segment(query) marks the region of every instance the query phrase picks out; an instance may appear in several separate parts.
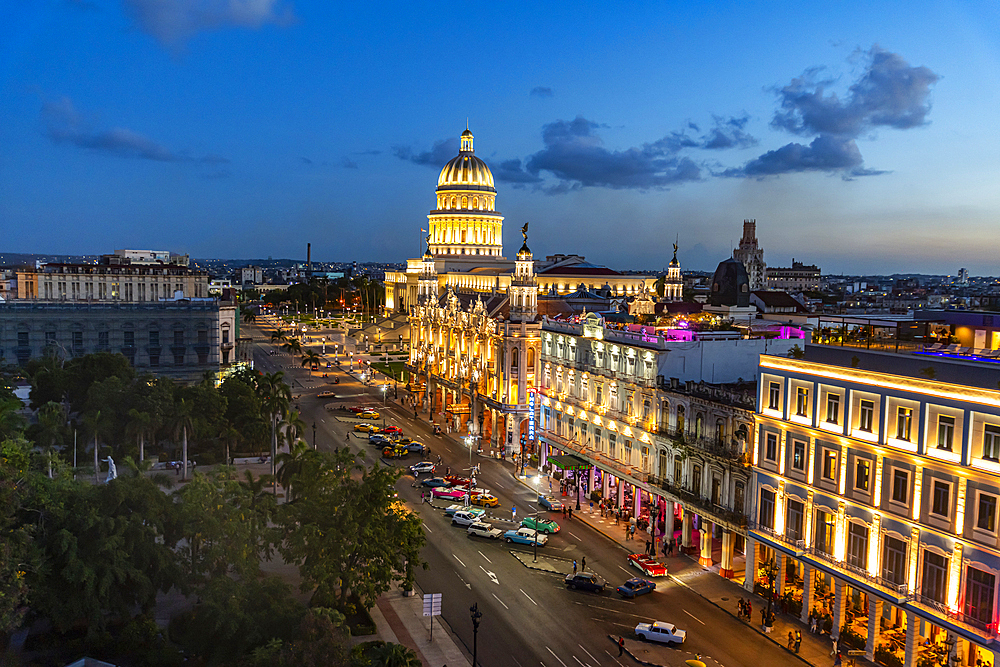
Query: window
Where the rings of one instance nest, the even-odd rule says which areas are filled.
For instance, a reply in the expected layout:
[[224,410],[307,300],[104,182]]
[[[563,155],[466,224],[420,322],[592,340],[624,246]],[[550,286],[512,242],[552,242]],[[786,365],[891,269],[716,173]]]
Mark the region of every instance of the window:
[[148,335],[149,339],[149,346],[160,346],[159,331],[157,330],[151,330]]
[[980,493],[978,499],[976,526],[978,529],[994,533],[996,525],[997,497],[986,493]]
[[854,485],[856,489],[867,492],[869,490],[870,482],[870,472],[871,462],[868,460],[858,459],[856,461]]
[[867,568],[868,544],[869,529],[867,525],[850,522],[848,530],[848,547],[847,560],[848,564],[863,569]]
[[906,577],[906,543],[888,535],[884,535],[883,552],[882,578],[891,584],[898,585],[905,583]]
[[103,331],[98,333],[98,348],[104,350],[109,349],[109,332]]
[[615,459],[618,457],[616,451],[617,449],[616,434],[612,433],[609,436],[609,454],[610,458]]
[[762,526],[768,528],[773,529],[774,525],[775,497],[775,493],[767,489],[761,489],[760,511],[759,520]]
[[993,612],[995,581],[994,575],[969,566],[967,570],[966,583],[965,608],[966,621],[970,619],[982,624],[991,624],[993,620]]
[[678,458],[675,457],[674,462],[674,475],[673,480],[675,485],[680,485],[682,480],[682,461]]
[[1000,426],[988,424],[984,426],[983,452],[982,455],[984,459],[996,461],[1000,458]]
[[893,470],[892,487],[892,501],[903,504],[907,504],[908,500],[908,479],[909,475],[908,471],[897,469]]
[[173,333],[173,344],[177,346],[184,345],[184,330],[175,330]]
[[692,491],[697,497],[701,498],[701,488],[702,468],[698,465],[694,465],[692,475]]
[[777,454],[777,434],[767,433],[765,440],[765,458],[768,460],[775,461]]
[[955,422],[955,418],[950,416],[940,415],[938,419],[938,431],[937,448],[939,449],[951,451],[953,439]]
[[912,415],[912,409],[905,407],[899,407],[897,413],[897,418],[896,439],[903,441],[910,441],[911,437]]
[[159,367],[159,355],[150,353],[149,358],[149,365],[152,367]]
[[803,471],[805,467],[805,449],[806,443],[802,441],[793,441],[792,468],[796,470]]
[[860,400],[859,430],[868,432],[872,432],[874,412],[874,405],[873,401],[865,400]]
[[203,329],[197,331],[197,339],[199,344],[208,344],[208,331]]
[[837,452],[832,450],[824,450],[823,455],[823,477],[828,480],[836,480]]
[[779,383],[775,382],[771,382],[769,385],[769,399],[768,408],[772,410],[780,410],[780,397],[781,387]]
[[836,394],[827,394],[826,422],[836,424],[839,422],[839,416],[840,396]]
[[804,538],[803,533],[803,523],[804,507],[803,503],[789,499],[788,502],[788,511],[786,525],[786,535],[788,539],[796,541]]
[[30,345],[29,338],[29,332],[25,331],[19,331],[17,335],[17,343],[19,347],[26,347]]
[[78,350],[82,349],[83,345],[83,331],[72,331],[72,344],[74,348]]
[[135,331],[124,331],[124,346],[129,347],[135,347]]
[[808,416],[808,396],[809,392],[807,388],[799,387],[796,393],[796,415],[804,417]]
[[947,483],[935,480],[933,484],[932,503],[931,511],[935,514],[944,517],[948,517],[950,513],[950,497],[951,485]]
[[174,356],[174,366],[184,366],[184,361],[185,355],[182,353],[176,353],[172,356]]
[[741,514],[744,510],[744,496],[745,490],[744,483],[737,481],[734,487],[734,493],[733,510]]
[[945,600],[948,559],[933,552],[925,550],[924,555],[921,588],[921,594],[923,598],[943,604]]
[[835,542],[835,519],[832,513],[822,510],[816,510],[816,521],[815,548],[820,552],[829,555],[833,553]]

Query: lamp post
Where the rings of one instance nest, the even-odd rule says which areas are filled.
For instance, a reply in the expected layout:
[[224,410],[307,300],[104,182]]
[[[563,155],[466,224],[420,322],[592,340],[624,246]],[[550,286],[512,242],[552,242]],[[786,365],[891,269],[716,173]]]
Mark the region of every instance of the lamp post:
[[315,421],[314,422],[312,426],[313,434],[313,445],[314,451],[317,447],[316,448],[316,443],[317,425]]
[[380,388],[381,390],[383,401],[383,408],[382,412],[383,428],[384,429],[386,425],[385,410],[386,392],[387,394],[388,384],[382,384]]
[[478,603],[474,603],[470,608],[470,613],[473,626],[474,635],[473,650],[473,667],[478,667],[477,652],[477,645],[478,631],[481,619],[483,615],[478,609]]

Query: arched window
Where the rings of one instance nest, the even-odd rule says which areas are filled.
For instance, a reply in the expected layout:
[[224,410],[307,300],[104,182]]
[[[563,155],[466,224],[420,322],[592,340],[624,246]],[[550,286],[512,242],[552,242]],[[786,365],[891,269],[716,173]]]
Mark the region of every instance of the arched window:
[[727,435],[726,430],[726,424],[724,419],[720,418],[716,422],[716,439],[717,443],[721,444],[725,444]]
[[463,210],[468,208],[468,197],[463,195],[462,200],[462,206]]
[[457,196],[452,196],[451,203],[451,207],[456,209],[457,205]]
[[534,372],[535,362],[535,351],[533,348],[529,348],[527,354],[527,372]]
[[511,351],[511,369],[512,375],[517,375],[518,371],[519,353],[517,348],[513,348]]
[[697,439],[703,437],[704,417],[702,413],[698,413],[696,416],[694,434]]
[[479,206],[479,198],[477,197],[473,197],[473,208],[478,210]]
[[676,426],[678,434],[683,435],[685,431],[685,408],[682,406],[678,406],[677,411]]

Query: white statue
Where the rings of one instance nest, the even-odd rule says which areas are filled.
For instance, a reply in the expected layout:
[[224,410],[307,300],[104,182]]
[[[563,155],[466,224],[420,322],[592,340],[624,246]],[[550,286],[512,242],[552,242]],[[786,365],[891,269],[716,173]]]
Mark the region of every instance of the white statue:
[[117,470],[113,459],[109,456],[106,460],[109,466],[109,470],[106,479],[106,484],[113,480],[117,478]]

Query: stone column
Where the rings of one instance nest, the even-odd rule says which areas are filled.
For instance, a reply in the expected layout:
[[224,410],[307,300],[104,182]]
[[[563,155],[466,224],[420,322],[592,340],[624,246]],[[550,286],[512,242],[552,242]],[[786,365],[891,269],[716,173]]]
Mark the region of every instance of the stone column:
[[808,619],[812,605],[812,592],[813,584],[812,567],[803,562],[803,572],[802,576],[803,580],[802,607],[800,618],[801,622],[808,623]]
[[610,477],[606,471],[603,471],[601,475],[602,483],[602,496],[605,498],[609,498],[609,489],[610,485],[609,481]]
[[880,623],[883,611],[883,601],[876,599],[875,596],[869,594],[868,599],[868,633],[866,647],[866,659],[870,661],[874,661],[874,653],[880,633]]
[[719,575],[730,580],[734,577],[733,561],[734,557],[734,548],[735,536],[731,530],[727,529],[723,531],[722,542],[722,550]]
[[782,552],[775,550],[775,563],[776,569],[775,582],[776,594],[779,598],[783,595],[785,580],[785,572],[787,561],[787,556]]
[[756,555],[757,557],[756,541],[748,535],[745,541],[745,578],[744,587],[748,592],[752,593],[754,589],[754,583],[756,576]]
[[641,504],[641,489],[634,485],[632,485],[633,503],[633,515],[637,520],[640,514]]
[[687,548],[692,547],[692,540],[693,514],[686,507],[683,508],[682,527],[682,547]]
[[674,528],[675,502],[667,500],[665,503],[665,530],[666,528],[665,537],[667,540],[674,538]]
[[625,482],[619,478],[618,483],[618,506],[621,507],[624,502],[624,496]]
[[712,556],[713,538],[713,527],[712,523],[703,520],[699,531],[700,535],[700,553],[699,564],[705,567],[711,567],[713,564]]
[[916,638],[919,623],[919,619],[914,612],[908,610],[904,612],[906,615],[906,634],[904,655],[904,659],[903,663],[905,667],[911,667],[915,664],[914,659],[915,658]]
[[833,626],[831,634],[832,639],[839,639],[841,628],[844,622],[847,593],[847,584],[838,578],[834,577],[834,582],[835,592],[833,610]]
[[589,476],[589,481],[588,488],[591,493],[595,490],[596,478],[597,477],[596,466],[591,466]]

